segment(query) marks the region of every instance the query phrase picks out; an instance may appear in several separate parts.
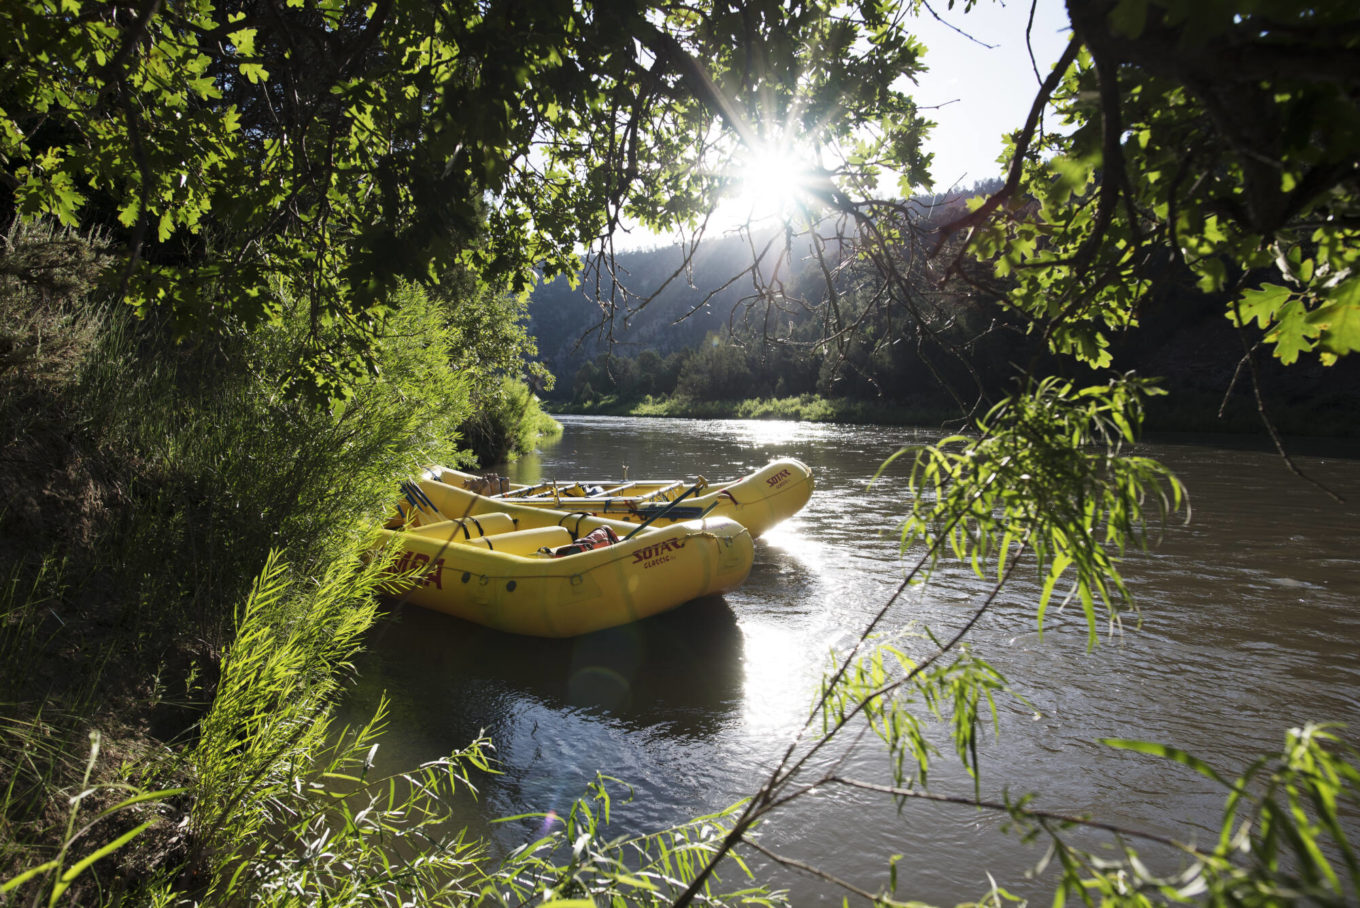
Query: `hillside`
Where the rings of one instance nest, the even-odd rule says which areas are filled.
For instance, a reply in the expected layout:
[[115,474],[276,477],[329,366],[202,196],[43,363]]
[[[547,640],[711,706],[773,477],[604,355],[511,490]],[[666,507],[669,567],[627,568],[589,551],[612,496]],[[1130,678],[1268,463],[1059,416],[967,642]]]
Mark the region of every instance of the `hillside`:
[[[1022,369],[1038,364],[1042,371],[1094,377],[1094,372],[1040,352],[1034,336],[1016,329],[1001,304],[1005,287],[992,280],[987,294],[970,287],[923,293],[944,343],[957,345],[961,358],[934,353],[900,303],[890,303],[864,320],[838,344],[822,344],[825,282],[811,246],[794,243],[778,274],[785,298],[778,308],[758,299],[751,271],[751,243],[741,236],[705,240],[686,270],[682,246],[621,253],[616,271],[627,292],[615,291],[615,317],[610,321],[608,283],[601,281],[603,304],[595,302],[596,274],[583,274],[575,290],[563,278],[540,286],[529,303],[530,330],[557,384],[551,396],[557,403],[582,405],[602,395],[625,400],[678,393],[699,400],[775,397],[806,393],[896,406],[957,407],[938,384],[942,376],[968,400],[980,390],[986,398],[1004,394]],[[1180,430],[1261,431],[1249,369],[1243,365],[1242,343],[1226,318],[1223,298],[1198,292],[1191,277],[1169,263],[1140,306],[1138,326],[1111,336],[1112,368],[1160,377],[1171,397],[1153,401],[1152,426]],[[1264,352],[1253,356],[1267,411],[1283,430],[1292,434],[1355,435],[1360,428],[1360,364],[1347,358],[1328,368],[1309,358],[1286,368]],[[856,272],[852,267],[837,277],[838,294],[855,286]],[[762,261],[763,282],[771,282],[774,252]],[[854,310],[860,295],[847,294],[839,304]]]
[[663,355],[697,347],[710,331],[727,331],[737,304],[753,292],[750,276],[732,281],[750,266],[750,245],[739,236],[706,240],[698,249],[689,268],[684,268],[684,247],[676,245],[650,250],[619,253],[616,263],[619,281],[628,290],[614,296],[619,317],[608,323],[610,296],[607,282],[601,281],[601,302],[597,302],[595,273],[580,274],[580,284],[573,289],[565,278],[558,278],[537,288],[529,305],[529,330],[538,342],[540,356],[562,385],[570,386],[571,377],[584,363],[609,350],[612,331],[613,352],[631,357],[647,349]]

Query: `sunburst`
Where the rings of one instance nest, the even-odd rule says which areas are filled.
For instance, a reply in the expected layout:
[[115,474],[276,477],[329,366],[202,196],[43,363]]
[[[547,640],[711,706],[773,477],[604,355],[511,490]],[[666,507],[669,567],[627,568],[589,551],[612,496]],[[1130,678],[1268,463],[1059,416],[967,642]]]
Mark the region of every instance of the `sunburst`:
[[759,142],[743,147],[734,160],[731,168],[730,197],[726,206],[733,220],[751,223],[772,220],[785,220],[795,216],[811,202],[809,192],[819,171],[804,152],[791,142],[775,140]]

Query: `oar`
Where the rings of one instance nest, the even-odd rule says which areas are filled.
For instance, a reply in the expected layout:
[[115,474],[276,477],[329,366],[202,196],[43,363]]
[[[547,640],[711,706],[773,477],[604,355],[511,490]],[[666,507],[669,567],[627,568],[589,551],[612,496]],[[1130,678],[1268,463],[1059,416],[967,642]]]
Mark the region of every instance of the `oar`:
[[696,484],[671,501],[667,506],[658,510],[650,515],[620,541],[626,541],[634,536],[651,523],[671,512],[683,499],[705,487],[707,483],[701,478]]
[[[680,520],[694,519],[706,515],[717,502],[707,508],[699,506],[683,506],[670,511],[669,516],[673,519]],[[645,517],[653,513],[663,510],[664,506],[646,507],[634,510],[633,513],[640,517]],[[607,515],[611,512],[607,507],[602,512]]]
[[[419,510],[420,507],[415,498],[408,489],[405,480],[399,483],[399,489],[410,506],[415,510]],[[400,511],[399,504],[397,509]]]
[[443,518],[442,514],[432,501],[417,484],[408,480],[400,482],[400,488],[407,499],[417,510],[422,510],[426,507],[436,516]]

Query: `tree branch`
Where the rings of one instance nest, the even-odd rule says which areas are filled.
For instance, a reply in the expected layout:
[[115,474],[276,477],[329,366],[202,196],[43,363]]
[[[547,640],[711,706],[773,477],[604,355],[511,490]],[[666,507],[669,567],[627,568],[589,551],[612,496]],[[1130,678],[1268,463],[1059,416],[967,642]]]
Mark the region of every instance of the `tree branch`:
[[1183,851],[1198,853],[1191,847],[1162,835],[1124,828],[1106,822],[1091,820],[1085,817],[1042,810],[1019,809],[1008,804],[972,797],[941,795],[917,789],[904,788],[837,776],[824,778],[823,784],[836,784],[855,789],[885,794],[900,798],[971,807],[1039,820],[1054,822],[1107,832],[1121,837],[1136,838]]
[[[1003,187],[986,200],[980,208],[938,228],[936,246],[932,253],[937,253],[954,233],[964,230],[970,230],[983,222],[1005,202],[1013,196],[1019,187],[1025,158],[1047,103],[1074,61],[1082,45],[1078,38],[1073,37],[1043,84],[1031,107],[1029,114],[1017,140],[1006,182]],[[967,247],[966,240],[959,249],[960,259]]]

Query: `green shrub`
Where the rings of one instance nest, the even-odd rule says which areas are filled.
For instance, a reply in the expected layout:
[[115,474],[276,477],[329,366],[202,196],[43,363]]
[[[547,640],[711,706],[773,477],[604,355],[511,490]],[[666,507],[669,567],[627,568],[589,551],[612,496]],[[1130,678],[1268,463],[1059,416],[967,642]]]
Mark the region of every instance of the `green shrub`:
[[[0,654],[24,655],[0,673],[0,737],[18,753],[38,742],[0,797],[0,880],[18,868],[40,866],[66,844],[61,821],[69,793],[92,766],[78,756],[92,726],[106,728],[104,752],[137,761],[150,742],[138,728],[179,744],[192,739],[201,708],[219,687],[218,657],[234,645],[233,611],[250,594],[251,580],[276,551],[291,565],[290,579],[324,575],[330,566],[351,557],[365,526],[387,506],[397,479],[431,459],[458,459],[456,427],[471,414],[468,381],[448,364],[462,349],[462,336],[449,322],[446,305],[415,289],[403,291],[382,330],[376,363],[384,380],[358,386],[351,397],[322,409],[295,395],[300,345],[313,328],[305,311],[285,311],[277,324],[250,333],[230,328],[192,344],[175,343],[171,326],[107,305],[73,279],[60,297],[5,284],[4,312],[32,338],[61,337],[65,344],[15,344],[25,355],[6,362],[1,400],[26,456],[6,459],[5,485],[20,492],[0,509],[0,538],[11,566],[0,625]],[[119,763],[106,759],[93,769],[95,787],[110,785]]]
[[543,410],[539,400],[524,381],[504,375],[492,390],[480,390],[476,395],[476,405],[472,417],[459,428],[462,438],[480,465],[486,466],[504,462],[533,451],[541,438],[559,436],[563,428]]
[[279,550],[305,571],[332,560],[359,523],[370,519],[392,494],[394,481],[427,459],[455,457],[455,427],[470,413],[466,381],[446,367],[454,339],[437,307],[415,289],[406,290],[380,341],[378,365],[384,380],[361,385],[351,398],[321,409],[291,393],[303,338],[310,330],[304,313],[287,313],[282,324],[249,333],[228,334],[191,347],[171,346],[153,324],[120,324],[83,382],[81,398],[90,411],[95,444],[125,485],[125,507],[101,544],[121,597],[120,609],[143,611],[133,622],[197,627],[219,641],[228,631],[230,612],[271,550]]

